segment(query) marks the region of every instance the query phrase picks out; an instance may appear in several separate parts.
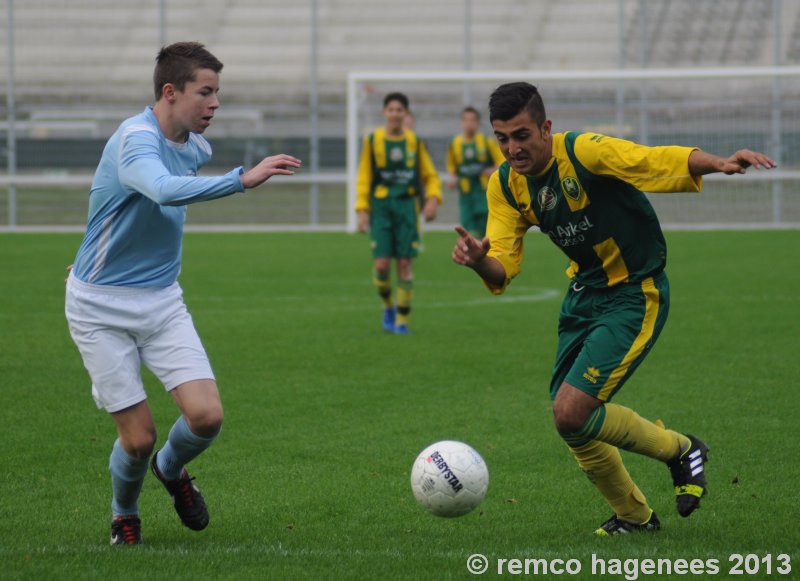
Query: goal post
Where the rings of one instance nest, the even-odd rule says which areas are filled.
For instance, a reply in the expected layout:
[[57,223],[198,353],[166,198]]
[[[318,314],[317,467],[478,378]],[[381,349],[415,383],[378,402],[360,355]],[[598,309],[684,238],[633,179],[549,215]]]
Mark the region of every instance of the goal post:
[[[487,118],[485,104],[492,90],[503,82],[528,81],[539,87],[555,131],[598,131],[650,145],[677,144],[695,146],[723,156],[745,147],[764,151],[778,162],[779,168],[766,174],[752,171],[744,176],[708,176],[704,194],[668,194],[650,197],[665,224],[680,228],[707,227],[800,227],[800,66],[763,67],[636,69],[570,71],[547,70],[487,71],[355,72],[348,74],[346,95],[347,111],[346,169],[347,181],[347,231],[356,231],[355,199],[360,144],[364,135],[383,122],[380,112],[383,94],[398,90],[408,94],[417,123],[417,132],[426,142],[438,169],[442,172],[446,142],[459,131],[458,116],[464,105],[473,105]],[[444,222],[457,220],[457,202],[444,210]],[[466,103],[465,95],[474,96],[474,102]],[[487,119],[483,120],[483,130],[489,131]]]

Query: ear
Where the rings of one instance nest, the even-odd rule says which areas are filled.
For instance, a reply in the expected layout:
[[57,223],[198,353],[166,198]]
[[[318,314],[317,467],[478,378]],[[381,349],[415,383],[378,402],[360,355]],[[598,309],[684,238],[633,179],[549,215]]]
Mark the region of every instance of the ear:
[[167,102],[171,104],[175,102],[176,98],[176,90],[175,86],[171,83],[165,83],[162,88],[162,96]]
[[545,120],[540,127],[542,139],[546,140],[550,138],[552,127],[552,120]]

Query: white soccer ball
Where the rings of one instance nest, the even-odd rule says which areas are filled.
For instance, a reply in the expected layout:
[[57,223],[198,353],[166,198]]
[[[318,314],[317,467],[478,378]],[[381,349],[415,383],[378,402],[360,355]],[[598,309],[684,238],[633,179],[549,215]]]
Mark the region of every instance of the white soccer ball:
[[456,441],[441,441],[428,446],[417,457],[411,470],[411,488],[418,502],[432,514],[445,517],[456,517],[466,514],[478,506],[486,494],[489,482],[488,468],[481,456],[469,445]]

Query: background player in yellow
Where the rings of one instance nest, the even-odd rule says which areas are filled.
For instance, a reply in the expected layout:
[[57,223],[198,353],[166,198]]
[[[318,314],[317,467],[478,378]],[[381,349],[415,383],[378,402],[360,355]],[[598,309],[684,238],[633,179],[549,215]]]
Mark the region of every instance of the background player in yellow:
[[[399,334],[407,334],[413,289],[412,259],[417,255],[419,243],[419,193],[424,192],[425,199],[423,212],[426,222],[435,219],[438,207],[442,200],[440,180],[425,145],[412,130],[404,126],[409,110],[409,100],[403,93],[390,93],[384,98],[383,111],[386,122],[385,127],[377,129],[364,139],[358,173],[356,210],[358,214],[358,225],[361,232],[370,232],[374,261],[373,282],[384,304],[383,325],[385,330]],[[397,305],[393,301],[390,272],[392,259],[396,259],[397,275]]]
[[[524,234],[533,226],[540,227],[569,258],[569,289],[561,307],[558,350],[550,387],[555,425],[583,470],[615,512],[595,533],[607,535],[659,529],[659,520],[625,468],[618,449],[627,450],[665,462],[671,472],[679,515],[687,517],[696,509],[706,491],[705,466],[708,448],[697,438],[666,429],[661,421],[650,422],[626,407],[608,402],[648,354],[665,322],[669,305],[669,285],[665,274],[666,246],[655,212],[643,192],[701,191],[703,175],[716,172],[743,173],[749,167],[772,169],[776,165],[765,155],[742,149],[726,159],[687,147],[647,147],[596,133],[553,133],[538,89],[527,83],[512,83],[496,88],[489,101],[490,119],[506,161],[491,177],[487,192],[489,208],[487,238],[479,240],[461,228],[453,253],[454,262],[473,268],[493,294],[500,294],[521,269]],[[694,393],[684,404],[692,405]]]
[[448,189],[458,189],[460,204],[460,221],[462,226],[472,234],[480,238],[484,237],[488,212],[486,197],[486,188],[489,177],[504,160],[496,141],[480,132],[480,114],[474,107],[466,107],[460,115],[462,133],[454,137],[448,146],[447,161],[447,170],[450,174]]

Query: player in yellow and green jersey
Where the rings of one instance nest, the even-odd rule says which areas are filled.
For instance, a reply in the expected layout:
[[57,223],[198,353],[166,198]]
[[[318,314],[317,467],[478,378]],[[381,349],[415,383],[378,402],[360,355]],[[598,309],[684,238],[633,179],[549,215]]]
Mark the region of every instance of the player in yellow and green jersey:
[[669,306],[669,285],[665,272],[666,244],[656,215],[644,192],[700,192],[703,175],[716,172],[743,174],[748,167],[771,169],[776,164],[762,154],[743,149],[724,159],[690,147],[648,147],[596,133],[553,133],[538,89],[527,83],[511,83],[496,88],[489,101],[490,120],[506,161],[491,177],[487,192],[489,211],[487,237],[480,241],[461,228],[453,253],[454,262],[473,268],[493,294],[500,294],[520,271],[525,233],[535,225],[569,257],[569,288],[561,307],[557,354],[550,385],[555,425],[581,468],[615,512],[596,532],[599,536],[659,529],[659,520],[623,465],[620,448],[664,462],[671,472],[679,515],[687,517],[697,508],[707,489],[705,474],[708,447],[698,438],[666,429],[661,421],[649,422],[627,407],[609,402],[649,353],[666,320]]
[[[423,212],[426,222],[435,219],[438,207],[442,200],[440,180],[425,145],[412,130],[404,127],[409,111],[408,97],[401,93],[390,93],[384,98],[383,111],[386,122],[385,127],[377,129],[364,139],[358,173],[356,211],[358,215],[358,227],[361,232],[370,232],[374,259],[374,283],[384,304],[383,325],[385,330],[399,334],[407,334],[413,288],[412,260],[417,255],[420,236],[419,230],[420,192],[425,195]],[[397,301],[395,305],[392,295],[390,268],[394,258],[397,270]]]
[[447,161],[447,170],[450,174],[449,189],[458,189],[460,202],[460,222],[465,229],[478,238],[484,238],[488,213],[486,197],[486,187],[490,176],[499,165],[503,163],[504,158],[495,140],[480,132],[480,114],[474,107],[465,107],[460,116],[462,133],[453,138],[448,148]]

